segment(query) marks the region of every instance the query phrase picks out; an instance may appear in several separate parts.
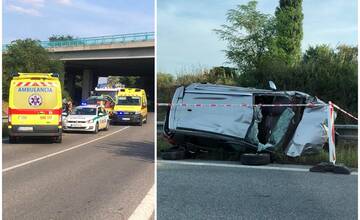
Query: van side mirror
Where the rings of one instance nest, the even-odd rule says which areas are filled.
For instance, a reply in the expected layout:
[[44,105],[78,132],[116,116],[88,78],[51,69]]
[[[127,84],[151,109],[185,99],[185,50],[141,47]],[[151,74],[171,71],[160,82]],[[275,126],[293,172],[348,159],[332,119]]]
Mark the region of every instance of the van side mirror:
[[269,86],[271,90],[276,91],[277,89],[277,88],[274,82],[273,81],[269,81]]

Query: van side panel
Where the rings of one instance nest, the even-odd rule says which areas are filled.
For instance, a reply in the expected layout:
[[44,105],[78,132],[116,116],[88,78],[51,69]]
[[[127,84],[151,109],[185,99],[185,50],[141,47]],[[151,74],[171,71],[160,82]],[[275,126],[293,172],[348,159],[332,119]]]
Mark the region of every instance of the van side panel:
[[[239,106],[242,104],[246,104],[251,105],[253,99],[251,94],[232,95],[223,94],[205,93],[186,92],[182,99],[181,94],[177,94],[179,99],[176,106],[170,116],[173,117],[171,125],[169,125],[170,129],[189,129],[231,136],[239,138],[244,138],[251,124],[253,116],[253,110],[251,106]],[[187,106],[181,104],[190,104],[190,106],[186,105]],[[181,89],[176,92],[181,93]],[[233,106],[229,106],[230,103]],[[200,105],[206,105],[203,107]]]

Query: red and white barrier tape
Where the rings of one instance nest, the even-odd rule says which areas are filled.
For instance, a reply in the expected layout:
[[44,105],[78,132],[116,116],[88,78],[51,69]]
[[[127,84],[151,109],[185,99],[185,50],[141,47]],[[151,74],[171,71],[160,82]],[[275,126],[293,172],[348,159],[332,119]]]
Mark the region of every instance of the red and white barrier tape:
[[358,118],[349,113],[338,106],[336,104],[332,103],[333,106],[337,109],[341,111],[341,112],[354,119],[357,121],[358,121]]
[[161,107],[165,106],[169,107],[172,106],[191,107],[257,107],[255,106],[264,107],[311,107],[322,106],[326,106],[329,104],[319,104],[315,103],[303,104],[188,104],[184,103],[180,104],[162,103],[158,103],[157,106]]
[[[180,104],[162,103],[158,103],[157,106],[162,107],[180,106],[183,107],[257,107],[255,106],[264,107],[310,107],[327,106],[328,104],[309,103],[307,104],[199,104],[188,104],[184,103]],[[335,104],[332,103],[333,106],[340,111],[353,119],[358,121],[358,118],[349,113]]]

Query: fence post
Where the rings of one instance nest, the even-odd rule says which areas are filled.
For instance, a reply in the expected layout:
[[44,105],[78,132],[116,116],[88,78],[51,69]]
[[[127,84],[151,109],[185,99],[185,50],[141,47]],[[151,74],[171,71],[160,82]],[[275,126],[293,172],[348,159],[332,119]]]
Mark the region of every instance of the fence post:
[[330,163],[335,164],[336,160],[335,140],[335,135],[334,116],[334,107],[332,102],[330,101],[329,100],[328,107],[328,137],[329,155],[329,161]]

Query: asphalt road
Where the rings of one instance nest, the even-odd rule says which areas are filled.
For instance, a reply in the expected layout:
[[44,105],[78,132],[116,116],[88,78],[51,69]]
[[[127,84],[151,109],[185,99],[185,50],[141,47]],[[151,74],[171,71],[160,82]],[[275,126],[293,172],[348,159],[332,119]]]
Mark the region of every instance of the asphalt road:
[[[248,220],[257,219],[266,219],[293,220],[302,219],[306,220],[317,219],[357,219],[357,175],[347,175],[316,173],[297,171],[298,167],[284,170],[239,167],[183,164],[176,164],[158,160],[157,179],[158,188],[157,193],[157,214],[158,220],[171,219],[244,219]],[[280,165],[281,169],[286,167]]]
[[29,139],[19,144],[8,144],[6,139],[3,143],[3,219],[109,219],[127,219],[134,211],[142,201],[154,184],[154,132],[153,113],[148,118],[149,122],[141,127],[137,126],[113,126],[107,131],[101,131],[97,134],[64,133],[62,144],[49,144],[47,140],[41,139]]

